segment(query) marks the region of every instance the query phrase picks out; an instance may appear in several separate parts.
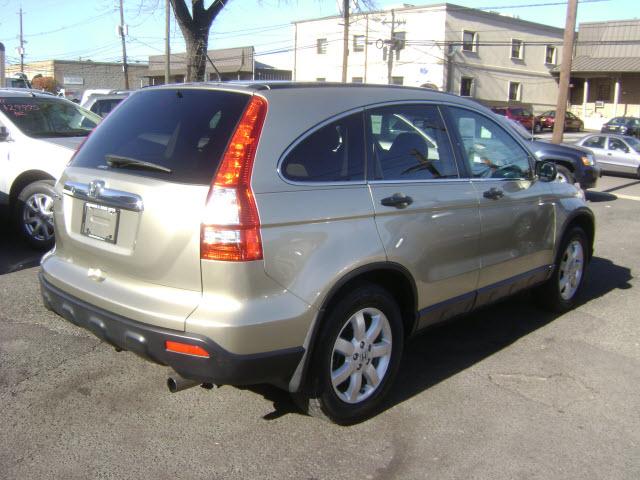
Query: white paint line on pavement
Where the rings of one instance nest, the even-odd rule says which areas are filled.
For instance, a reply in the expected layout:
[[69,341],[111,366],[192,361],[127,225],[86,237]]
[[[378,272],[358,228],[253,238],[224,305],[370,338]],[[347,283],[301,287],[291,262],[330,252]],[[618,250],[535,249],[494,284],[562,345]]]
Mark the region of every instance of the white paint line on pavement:
[[623,194],[613,193],[616,197],[623,199],[636,201],[640,201],[640,197],[638,196],[627,195]]

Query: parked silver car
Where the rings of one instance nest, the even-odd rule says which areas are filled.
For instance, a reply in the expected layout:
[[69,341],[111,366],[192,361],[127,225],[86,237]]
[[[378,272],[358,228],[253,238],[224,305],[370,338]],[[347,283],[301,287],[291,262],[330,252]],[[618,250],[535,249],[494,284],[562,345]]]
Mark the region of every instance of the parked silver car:
[[94,131],[56,184],[56,249],[43,258],[40,278],[44,303],[55,312],[115,346],[175,369],[168,386],[174,391],[201,383],[242,385],[268,382],[290,391],[305,411],[345,424],[372,415],[390,389],[397,372],[406,338],[432,325],[496,301],[525,288],[539,286],[538,299],[560,312],[575,305],[593,249],[594,217],[574,186],[555,182],[555,165],[536,161],[523,140],[496,122],[491,111],[469,100],[424,89],[387,86],[275,83],[271,84],[183,84],[149,88],[134,93]]
[[615,134],[600,133],[586,136],[579,140],[576,144],[591,149],[603,171],[633,174],[640,178],[640,140],[634,137]]

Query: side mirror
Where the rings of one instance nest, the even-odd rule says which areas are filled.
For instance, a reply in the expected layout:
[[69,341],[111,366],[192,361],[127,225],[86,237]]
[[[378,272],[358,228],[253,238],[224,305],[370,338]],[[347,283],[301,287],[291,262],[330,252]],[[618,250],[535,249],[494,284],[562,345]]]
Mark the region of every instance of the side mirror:
[[9,133],[6,127],[2,126],[0,126],[0,142],[2,142],[7,141],[9,137]]
[[557,169],[555,164],[551,162],[543,161],[538,161],[536,164],[536,173],[541,181],[547,182],[551,182],[555,180],[557,175]]

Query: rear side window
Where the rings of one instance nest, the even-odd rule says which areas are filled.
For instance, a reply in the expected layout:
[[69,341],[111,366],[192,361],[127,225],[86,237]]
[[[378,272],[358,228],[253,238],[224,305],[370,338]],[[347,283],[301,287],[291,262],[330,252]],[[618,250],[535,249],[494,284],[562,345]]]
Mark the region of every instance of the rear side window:
[[197,89],[152,89],[133,94],[120,108],[114,110],[90,137],[73,160],[72,166],[109,169],[105,157],[117,156],[148,162],[170,169],[171,173],[139,168],[120,168],[128,174],[158,178],[181,183],[206,184],[211,182],[228,142],[251,96],[238,93]]
[[103,117],[104,117],[120,103],[123,99],[109,99],[105,100],[97,100],[91,108],[91,111]]
[[598,148],[602,149],[605,148],[605,137],[603,136],[594,136],[596,137],[591,137],[585,141],[584,140],[583,146],[593,148]]
[[301,182],[331,182],[364,181],[364,140],[362,114],[358,113],[340,119],[322,127],[311,134],[295,146],[282,163],[281,172],[288,179]]

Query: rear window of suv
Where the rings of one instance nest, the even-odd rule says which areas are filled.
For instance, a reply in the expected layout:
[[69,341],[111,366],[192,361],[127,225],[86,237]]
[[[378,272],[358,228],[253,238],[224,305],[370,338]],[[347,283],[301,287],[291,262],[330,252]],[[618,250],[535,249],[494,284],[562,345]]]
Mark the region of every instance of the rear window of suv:
[[147,162],[169,169],[171,173],[145,168],[119,167],[128,174],[158,178],[174,182],[206,185],[211,182],[229,140],[249,100],[249,95],[233,92],[183,88],[179,89],[150,89],[131,95],[129,99],[108,115],[101,125],[89,138],[72,162],[72,166],[108,169],[107,158],[120,157]]

